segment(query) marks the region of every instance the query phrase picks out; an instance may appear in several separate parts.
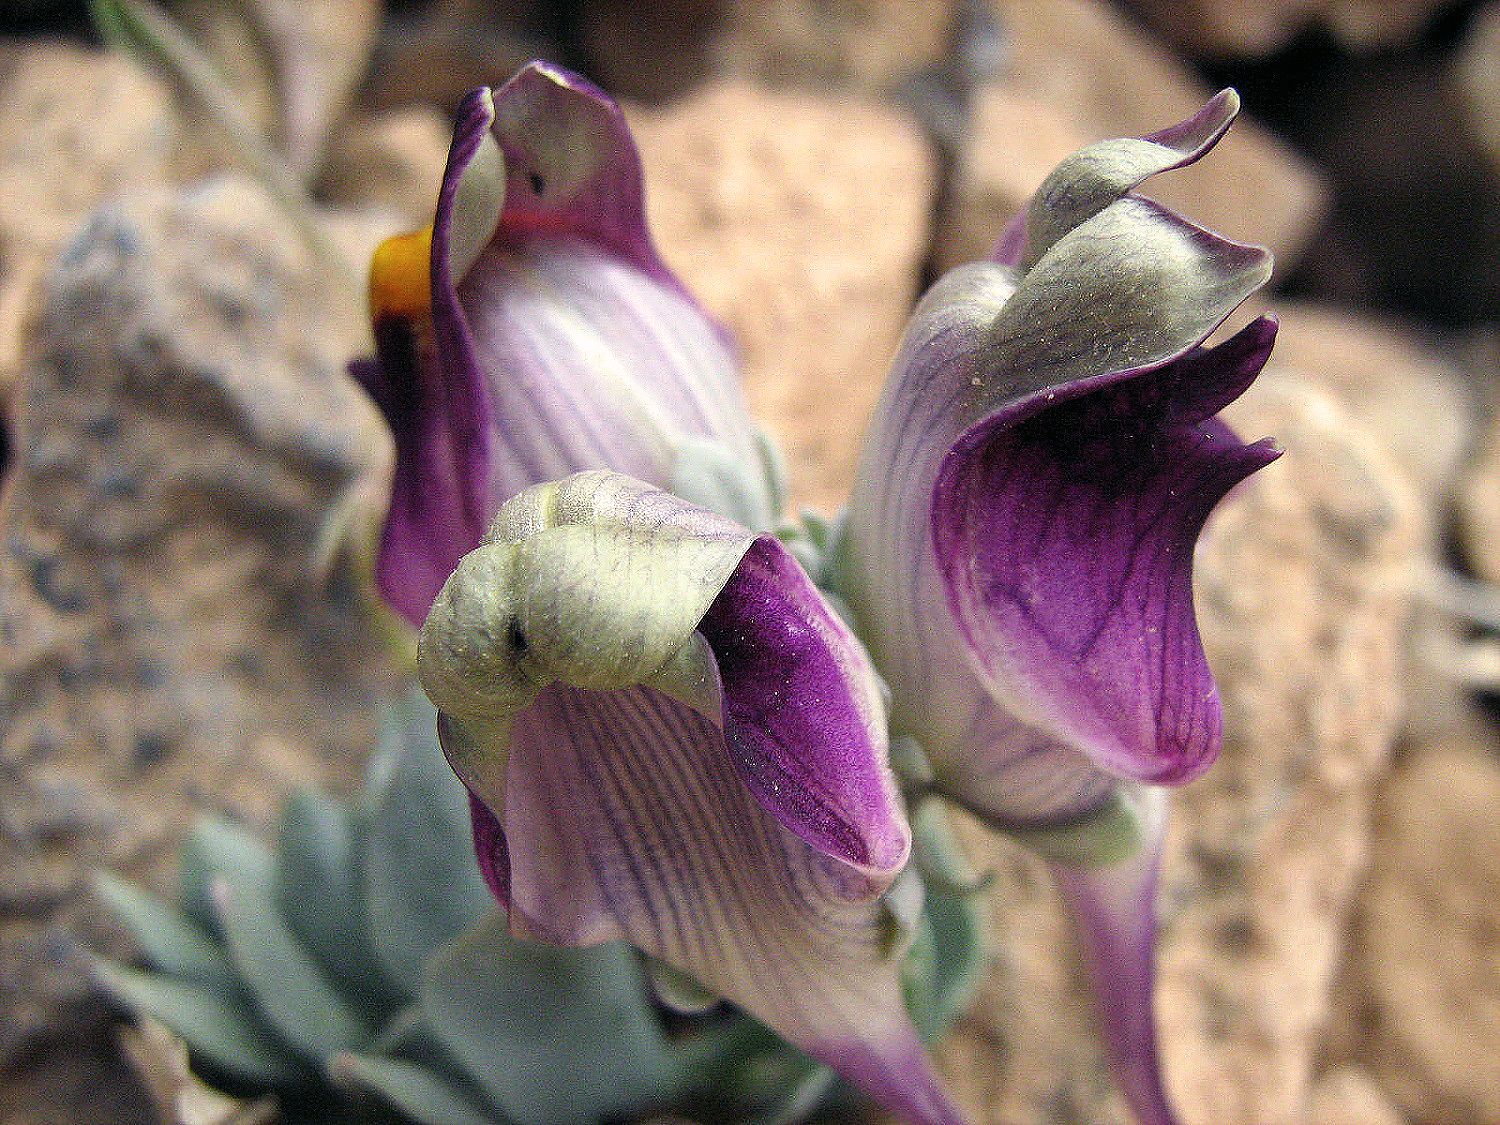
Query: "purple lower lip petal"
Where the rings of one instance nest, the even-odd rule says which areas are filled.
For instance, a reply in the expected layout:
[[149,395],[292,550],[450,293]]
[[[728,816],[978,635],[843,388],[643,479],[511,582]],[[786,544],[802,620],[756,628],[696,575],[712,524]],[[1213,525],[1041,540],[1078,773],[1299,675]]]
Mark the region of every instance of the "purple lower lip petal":
[[581,945],[620,936],[746,1008],[789,1040],[840,1071],[891,1110],[920,1125],[951,1125],[962,1120],[943,1094],[909,1023],[878,900],[884,886],[782,829],[743,783],[720,728],[684,705],[645,687],[597,693],[556,686],[546,689],[515,727],[506,789],[505,834],[509,847],[512,923],[520,936]]
[[934,540],[953,613],[981,671],[1027,720],[1090,755],[1100,767],[1120,777],[1177,785],[1203,772],[1218,751],[1221,721],[1216,692],[1197,634],[1191,587],[1192,549],[1207,515],[1231,487],[1276,456],[1271,446],[1243,444],[1211,414],[1239,394],[1259,370],[1274,338],[1274,323],[1258,320],[1219,348],[1201,350],[1149,373],[1122,373],[1111,383],[1046,399],[1026,400],[971,429],[947,457],[934,492]]
[[904,865],[911,841],[891,778],[883,763],[882,708],[872,692],[851,691],[851,686],[870,683],[858,643],[829,609],[790,555],[775,539],[758,539],[699,627],[717,658],[724,691],[725,731],[734,764],[748,788],[783,825],[809,843],[862,869],[891,875]]

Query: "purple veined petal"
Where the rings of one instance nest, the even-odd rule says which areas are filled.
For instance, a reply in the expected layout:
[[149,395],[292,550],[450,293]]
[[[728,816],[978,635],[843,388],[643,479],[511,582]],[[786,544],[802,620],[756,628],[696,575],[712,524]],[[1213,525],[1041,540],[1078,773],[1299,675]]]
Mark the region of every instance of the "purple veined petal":
[[1216,349],[1203,349],[1150,371],[1129,370],[1033,396],[984,419],[958,440],[943,464],[934,492],[933,535],[950,607],[985,683],[1013,712],[1087,754],[1117,777],[1179,785],[1207,769],[1219,749],[1222,719],[1216,692],[1197,632],[1190,589],[1193,546],[1211,510],[1232,487],[1278,455],[1268,443],[1245,445],[1212,416],[1246,389],[1265,362],[1275,335],[1275,322],[1262,318]]
[[603,691],[645,682],[686,703],[722,730],[730,760],[748,789],[779,824],[822,853],[873,879],[888,879],[905,865],[911,834],[887,760],[887,738],[879,682],[862,647],[779,539],[753,534],[712,512],[619,474],[594,471],[530,489],[505,505],[482,545],[464,558],[435,604],[419,644],[418,671],[425,689],[442,710],[439,732],[450,762],[473,794],[493,809],[507,804],[510,771],[504,758],[514,725],[542,687],[555,681]]
[[[618,105],[585,79],[550,64],[532,63],[494,92],[477,90],[462,107],[435,220],[432,253],[433,314],[442,362],[461,371],[477,370],[502,389],[518,376],[541,401],[530,423],[546,432],[531,435],[530,457],[543,437],[559,444],[571,460],[566,471],[606,467],[662,483],[670,472],[670,451],[660,447],[675,432],[714,438],[747,457],[756,450],[729,340],[660,260],[646,226],[642,169],[635,145]],[[454,207],[492,140],[503,158],[503,186],[489,204],[498,213],[492,236],[481,250],[449,241],[484,226]],[[491,330],[551,305],[529,346],[516,355]],[[551,410],[578,410],[577,430],[590,430],[590,443],[573,449],[572,431]],[[528,291],[504,312],[492,309],[500,292],[520,282]],[[500,466],[494,471],[513,491],[549,476],[506,477]],[[517,390],[493,406],[501,416],[524,392]],[[643,475],[627,461],[646,457],[656,471]],[[654,451],[643,453],[630,445],[635,433]],[[603,362],[609,368],[590,381],[582,378]],[[561,360],[564,368],[547,380],[548,366]],[[539,463],[515,468],[545,473]],[[631,411],[621,408],[631,397],[639,402]]]
[[378,358],[356,369],[355,376],[369,390],[392,429],[396,453],[391,498],[376,561],[376,582],[383,599],[411,623],[419,627],[437,591],[463,553],[477,543],[493,510],[485,484],[488,470],[490,435],[488,398],[481,385],[430,377],[436,366],[427,327],[407,319],[391,317],[375,321]]
[[503,827],[493,812],[471,792],[469,796],[473,841],[477,862],[486,885],[499,904],[508,911],[510,903],[510,858]]
[[557,685],[546,689],[514,728],[504,818],[509,847],[511,919],[518,936],[580,944],[620,936],[734,1001],[907,1121],[948,1125],[962,1120],[938,1083],[907,1016],[899,979],[900,950],[880,898],[895,872],[875,878],[810,846],[777,823],[743,782],[722,731],[704,716],[646,686],[598,693]]
[[722,444],[734,461],[758,467],[758,448],[727,337],[662,264],[646,229],[639,158],[620,109],[593,85],[559,68],[537,62],[497,90],[477,89],[461,106],[431,231],[391,240],[378,252],[371,283],[379,367],[360,369],[396,435],[397,457],[391,510],[375,571],[382,592],[406,618],[419,625],[447,574],[476,542],[500,503],[531,484],[586,469],[611,468],[663,485],[671,482],[679,444],[703,438]]
[[899,968],[909,930],[884,900],[909,856],[910,832],[890,770],[878,681],[858,643],[783,545],[667,493],[610,472],[592,472],[529,489],[505,505],[482,546],[467,555],[439,596],[422,633],[417,672],[439,708],[443,749],[474,798],[475,842],[482,869],[519,935],[573,946],[623,938],[735,1001],[911,1121],[948,1123],[959,1120],[931,1073],[905,1009]]
[[768,535],[756,541],[699,627],[717,662],[723,693],[724,731],[733,764],[747,787],[780,824],[814,847],[874,876],[886,877],[904,866],[912,843],[892,777],[884,762],[884,715],[875,678],[858,643],[784,547]]
[[1148,791],[1142,794],[1145,841],[1139,852],[1128,859],[1105,866],[1049,862],[1073,923],[1096,999],[1103,1038],[1114,1077],[1140,1125],[1176,1125],[1177,1120],[1165,1090],[1155,1020],[1154,990],[1157,924],[1157,896],[1166,821],[1165,793]]
[[[1030,271],[984,263],[958,269],[937,284],[914,316],[863,456],[838,565],[838,582],[892,691],[894,728],[924,744],[939,775],[1002,775],[996,767],[1012,752],[977,748],[968,734],[983,717],[985,695],[1027,724],[1091,756],[1095,765],[1112,772],[1116,750],[1073,740],[1082,724],[1068,725],[1024,697],[1044,670],[1025,666],[1025,682],[1007,683],[997,674],[1016,666],[974,646],[996,638],[954,617],[948,586],[963,576],[968,556],[947,531],[939,543],[939,493],[939,473],[957,481],[956,467],[989,435],[998,434],[1021,401],[1051,408],[1107,387],[1123,374],[1139,377],[1182,361],[1270,272],[1266,252],[1219,239],[1149,201],[1131,197],[1119,200],[1063,237]],[[1008,820],[1028,821],[1052,815],[1051,808],[1024,809],[1012,795],[975,797],[978,807],[1005,801]],[[1198,426],[1210,446],[1232,444],[1215,426]],[[1148,447],[1153,435],[1140,431],[1143,415],[1122,419],[1122,432],[1133,426]],[[976,752],[992,759],[979,766],[956,760]],[[1144,632],[1155,624],[1137,613],[1134,626]],[[1053,529],[1085,538],[1087,527]],[[1199,396],[1204,411],[1223,404]],[[1024,556],[1014,556],[1018,569],[1030,565]],[[1178,523],[1196,528],[1190,514]]]

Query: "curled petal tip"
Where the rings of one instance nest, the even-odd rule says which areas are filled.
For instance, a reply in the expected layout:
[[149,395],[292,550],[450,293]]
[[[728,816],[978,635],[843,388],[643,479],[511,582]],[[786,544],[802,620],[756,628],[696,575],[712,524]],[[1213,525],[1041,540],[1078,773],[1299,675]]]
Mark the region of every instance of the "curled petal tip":
[[1194,114],[1183,121],[1146,135],[1143,140],[1181,151],[1186,155],[1185,163],[1199,159],[1214,147],[1230,128],[1241,110],[1241,100],[1237,91],[1232,87],[1221,90]]

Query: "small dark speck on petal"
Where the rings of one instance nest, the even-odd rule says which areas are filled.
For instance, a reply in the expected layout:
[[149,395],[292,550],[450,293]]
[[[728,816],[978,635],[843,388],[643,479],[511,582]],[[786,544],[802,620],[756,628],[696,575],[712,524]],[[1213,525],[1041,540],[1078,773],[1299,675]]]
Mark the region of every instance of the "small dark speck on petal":
[[539,173],[533,172],[529,174],[529,183],[533,193],[539,196],[543,194],[545,190],[545,180]]

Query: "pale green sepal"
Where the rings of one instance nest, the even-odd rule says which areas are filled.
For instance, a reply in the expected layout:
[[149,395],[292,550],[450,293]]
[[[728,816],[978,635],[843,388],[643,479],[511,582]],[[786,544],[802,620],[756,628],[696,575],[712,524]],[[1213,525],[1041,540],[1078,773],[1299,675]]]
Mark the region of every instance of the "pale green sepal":
[[624,688],[651,680],[690,642],[695,630],[755,539],[743,527],[630,478],[608,472],[591,472],[528,489],[503,506],[482,546],[466,556],[438,596],[422,632],[417,669],[425,691],[444,713],[464,719],[500,720],[523,709],[544,685],[557,681],[594,691]]
[[508,1125],[506,1119],[482,1105],[476,1096],[457,1086],[449,1079],[417,1063],[379,1056],[344,1053],[336,1057],[328,1067],[329,1077],[335,1084],[372,1093],[420,1125]]
[[1224,132],[1239,112],[1240,100],[1236,92],[1228,89],[1210,104],[1197,128],[1170,146],[1139,138],[1108,139],[1086,147],[1061,161],[1041,184],[1027,210],[1027,264],[1035,263],[1064,235],[1103,210],[1150,177],[1182,164],[1193,152],[1199,152]]
[[772,525],[778,508],[765,476],[765,459],[751,464],[719,441],[696,435],[687,435],[677,440],[669,491],[683,499],[698,505],[751,529],[764,530]]
[[788,503],[788,481],[786,461],[780,446],[770,432],[757,424],[754,428],[754,436],[769,499],[769,513],[773,521],[779,518]]
[[716,658],[707,642],[700,633],[694,632],[687,641],[667,663],[644,683],[688,706],[716,725],[723,727],[723,689]]
[[799,1059],[797,1072],[789,1078],[773,1105],[751,1120],[751,1125],[795,1125],[808,1119],[828,1096],[838,1077],[832,1069],[804,1056]]
[[890,760],[891,768],[902,784],[919,790],[931,787],[936,778],[928,757],[918,741],[910,736],[898,735],[890,740]]
[[618,941],[575,950],[511,938],[504,917],[495,914],[437,955],[428,966],[421,1002],[432,1029],[501,1111],[521,1125],[592,1125],[602,1119],[632,1117],[666,1097],[685,1079],[655,1013],[648,1007],[645,974],[635,950]]
[[1048,861],[1074,865],[1105,866],[1133,857],[1148,840],[1150,809],[1143,806],[1143,794],[1121,786],[1100,808],[1060,826],[1022,829],[1000,825],[991,825]]
[[[1270,279],[1273,258],[1264,248],[1206,239],[1201,231],[1147,200],[1126,195],[1064,235],[1040,258],[988,326],[974,369],[973,392],[963,410],[975,422],[1011,406],[1026,395],[1068,386],[1103,374],[1163,363],[1198,345],[1228,313]],[[948,274],[962,283],[967,266]]]
[[215,935],[223,936],[213,892],[214,885],[221,880],[232,884],[269,881],[273,876],[275,860],[270,850],[250,832],[221,817],[209,816],[200,819],[185,841],[180,853],[182,904],[188,916]]
[[175,908],[161,902],[135,885],[102,871],[95,873],[93,880],[95,892],[132,935],[146,959],[155,970],[218,991],[233,992],[239,988],[239,982],[227,954],[202,927]]
[[913,865],[923,872],[926,896],[922,927],[903,971],[912,1018],[925,1042],[938,1039],[966,1009],[983,979],[989,960],[984,939],[985,913],[981,894],[985,881],[976,878],[953,834],[946,815],[938,801],[923,801],[912,813]]
[[353,1049],[367,1042],[373,1031],[342,996],[278,912],[269,881],[244,880],[235,883],[221,882],[215,889],[219,913],[232,959],[259,1013],[291,1047],[313,1060],[322,1061],[337,1051]]
[[882,953],[884,960],[904,957],[915,940],[922,916],[925,893],[921,878],[913,865],[908,864],[897,876],[881,900],[882,918],[885,929]]
[[513,721],[509,716],[493,720],[472,718],[462,719],[440,711],[437,718],[437,726],[442,746],[450,766],[470,790],[490,808],[497,811],[505,808],[505,786]]
[[492,902],[474,860],[467,797],[437,742],[436,715],[429,707],[411,719],[402,738],[404,743],[380,789],[373,794],[366,839],[364,881],[371,948],[388,977],[411,997],[419,992],[423,965],[430,956],[483,916]]
[[681,1014],[688,1015],[697,1015],[708,1011],[721,1002],[722,997],[690,975],[669,964],[649,955],[643,955],[648,978],[654,994],[664,1005]]
[[164,976],[137,972],[97,958],[92,964],[93,978],[111,995],[131,1009],[160,1021],[184,1040],[195,1054],[224,1072],[259,1087],[287,1086],[309,1078],[311,1072],[296,1057],[282,1049],[261,1025],[242,998]]
[[429,698],[443,713],[466,718],[486,718],[513,714],[527,707],[549,678],[545,671],[533,667],[517,597],[517,587],[526,577],[517,575],[515,546],[506,542],[483,545],[463,557],[437,597],[420,636],[418,652],[418,675]]
[[363,781],[363,799],[360,809],[367,814],[388,787],[397,761],[405,750],[408,729],[414,724],[426,721],[433,716],[433,707],[420,685],[413,679],[408,689],[388,704],[381,712],[376,733],[375,750],[369,757]]

